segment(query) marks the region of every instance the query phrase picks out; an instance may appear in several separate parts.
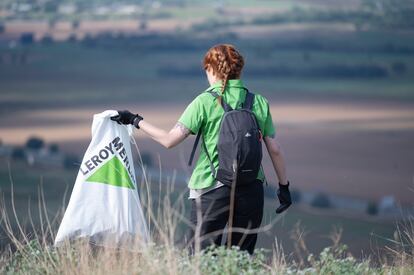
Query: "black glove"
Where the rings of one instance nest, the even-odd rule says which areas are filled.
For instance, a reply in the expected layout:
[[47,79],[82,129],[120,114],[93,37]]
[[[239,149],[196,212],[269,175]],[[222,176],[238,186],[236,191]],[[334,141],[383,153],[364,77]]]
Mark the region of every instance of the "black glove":
[[276,213],[279,214],[286,210],[292,203],[289,188],[289,181],[287,185],[283,185],[279,183],[279,188],[277,192],[277,195],[279,199],[281,205],[276,209]]
[[135,127],[139,129],[138,123],[144,118],[137,114],[134,114],[127,110],[122,110],[124,111],[118,111],[118,115],[116,116],[111,117],[111,120],[115,121],[119,124],[127,124],[125,125],[131,124],[135,126]]

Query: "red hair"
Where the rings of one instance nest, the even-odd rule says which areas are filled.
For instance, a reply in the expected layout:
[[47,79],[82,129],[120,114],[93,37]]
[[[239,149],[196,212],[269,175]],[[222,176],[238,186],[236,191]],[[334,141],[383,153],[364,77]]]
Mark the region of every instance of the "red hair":
[[229,79],[239,79],[244,65],[244,60],[242,56],[236,49],[233,45],[227,44],[219,44],[210,48],[204,57],[203,62],[203,67],[205,71],[210,68],[213,70],[213,74],[219,79],[222,80],[221,92],[224,93],[227,83]]

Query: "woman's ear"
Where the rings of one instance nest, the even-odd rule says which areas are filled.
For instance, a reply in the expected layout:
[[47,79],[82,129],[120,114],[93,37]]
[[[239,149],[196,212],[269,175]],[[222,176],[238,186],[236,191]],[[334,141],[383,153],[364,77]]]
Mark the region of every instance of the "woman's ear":
[[215,76],[214,72],[211,67],[207,69],[206,68],[206,73],[208,81],[210,85],[214,84],[217,80],[216,76]]
[[206,74],[207,73],[212,73],[212,70],[211,65],[207,64],[205,67]]

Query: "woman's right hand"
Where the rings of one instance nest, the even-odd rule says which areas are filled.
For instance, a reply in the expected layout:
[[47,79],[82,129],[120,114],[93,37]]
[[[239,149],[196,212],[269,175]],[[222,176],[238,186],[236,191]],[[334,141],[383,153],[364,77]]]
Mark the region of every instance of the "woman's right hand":
[[137,118],[140,120],[144,119],[140,116],[141,115],[131,113],[131,112],[127,110],[122,110],[124,111],[118,111],[118,115],[116,116],[111,117],[111,120],[115,121],[120,124],[127,124],[125,125],[132,124],[130,125],[134,124],[134,120]]

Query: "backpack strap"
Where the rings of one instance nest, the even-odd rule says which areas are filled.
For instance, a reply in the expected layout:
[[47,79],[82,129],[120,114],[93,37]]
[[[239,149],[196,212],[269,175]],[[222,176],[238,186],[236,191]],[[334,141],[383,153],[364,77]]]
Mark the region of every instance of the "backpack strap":
[[[244,90],[246,90],[246,95],[244,103],[242,104],[242,108],[252,110],[254,99],[255,95],[248,90],[248,89],[243,87]],[[233,108],[225,102],[223,101],[225,100],[221,100],[221,104],[225,112],[228,112],[233,110]],[[219,96],[217,92],[209,91],[208,92],[216,98],[220,97]]]
[[[248,88],[244,88],[246,91],[246,97],[244,103],[242,104],[243,108],[251,110],[253,105],[254,99],[254,94],[249,92]],[[195,139],[188,164],[188,166],[191,166],[194,158],[195,152],[197,148],[201,135],[201,129],[200,129]],[[221,104],[225,112],[227,112],[233,110],[230,105],[229,105],[221,99]],[[215,175],[215,170],[207,151],[205,146],[204,139],[203,140],[203,146],[209,159],[212,172],[214,171],[213,175]],[[212,91],[206,91],[216,98],[220,97],[219,96],[218,93],[211,90]]]
[[194,142],[194,143],[191,153],[190,158],[188,164],[189,167],[190,165],[191,167],[192,163],[196,149],[198,145],[199,140],[201,136],[201,128],[198,132],[198,133]]
[[[246,96],[245,100],[243,104],[243,108],[250,109],[251,109],[253,104],[254,98],[254,94],[250,93],[247,88],[243,88],[246,90]],[[188,164],[188,166],[191,166],[201,135],[201,130],[200,128],[196,137],[192,150]],[[204,139],[202,141],[202,145],[205,152],[210,163],[210,167],[213,177],[215,177],[216,173],[214,166],[210,157],[207,150]],[[228,112],[233,110],[234,109],[223,100],[221,100],[221,104],[225,112]],[[209,93],[216,98],[220,97],[219,96],[217,92],[209,91],[207,92]]]
[[247,88],[246,91],[246,95],[245,100],[242,106],[243,106],[244,109],[247,109],[252,110],[254,99],[255,96],[252,92],[251,94]]
[[[201,135],[201,129],[199,129],[195,140],[193,146],[190,156],[189,163],[188,161],[188,166],[191,166],[194,158],[195,152],[197,148]],[[210,161],[210,165],[212,169],[213,167],[212,171],[214,170],[214,166],[213,166],[207,151],[205,147],[204,138],[203,140],[203,146],[205,150]],[[216,98],[220,96],[216,93],[211,90],[210,91],[206,91]],[[227,108],[232,108],[230,106],[222,101],[222,106],[225,111],[226,111],[226,107],[225,106],[227,105]],[[215,175],[215,174],[216,173],[212,174]]]
[[[221,104],[225,112],[228,112],[233,110],[233,108],[225,102],[223,101],[225,100],[221,100]],[[217,92],[209,91],[207,92],[209,93],[215,97],[216,98],[220,97],[219,96]]]
[[204,137],[202,141],[203,148],[206,154],[210,164],[210,168],[212,173],[213,178],[215,178],[216,174],[216,172],[213,164],[209,154],[207,150],[206,143],[205,145]]

